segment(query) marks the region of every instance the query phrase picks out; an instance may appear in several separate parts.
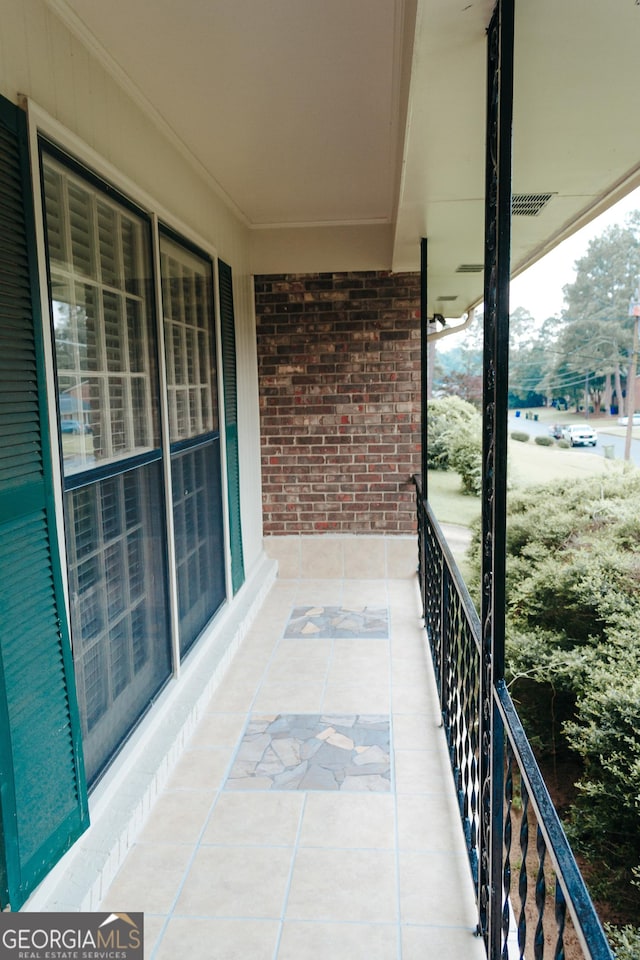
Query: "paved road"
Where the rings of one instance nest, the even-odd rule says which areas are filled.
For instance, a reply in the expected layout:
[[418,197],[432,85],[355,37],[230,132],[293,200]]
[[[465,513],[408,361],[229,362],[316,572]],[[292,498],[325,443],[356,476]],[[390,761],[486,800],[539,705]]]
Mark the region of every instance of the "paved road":
[[[587,453],[593,453],[605,456],[604,446],[614,446],[614,459],[624,460],[625,438],[606,433],[606,422],[596,420],[592,422],[598,434],[598,440],[595,447],[577,447],[571,448],[576,455]],[[508,427],[509,433],[513,430],[521,430],[533,436],[542,435],[548,435],[549,423],[525,419],[524,410],[517,419],[513,413],[509,415]],[[632,439],[630,453],[632,462],[640,466],[640,440]],[[580,423],[582,419],[578,417],[575,422]]]

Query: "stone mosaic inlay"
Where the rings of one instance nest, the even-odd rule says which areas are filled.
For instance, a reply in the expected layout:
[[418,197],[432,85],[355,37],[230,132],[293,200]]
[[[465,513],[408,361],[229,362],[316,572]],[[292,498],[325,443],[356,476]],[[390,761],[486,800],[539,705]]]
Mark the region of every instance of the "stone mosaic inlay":
[[301,790],[390,791],[390,734],[388,717],[373,715],[281,715],[272,716],[251,716],[226,785],[227,789]]
[[300,606],[294,608],[284,634],[284,638],[361,639],[389,639],[388,609],[367,607],[350,609],[330,606]]

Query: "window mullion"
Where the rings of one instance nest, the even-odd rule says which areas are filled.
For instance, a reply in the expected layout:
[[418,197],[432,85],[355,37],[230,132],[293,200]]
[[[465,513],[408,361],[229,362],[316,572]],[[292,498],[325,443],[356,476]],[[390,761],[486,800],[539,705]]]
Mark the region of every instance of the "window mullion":
[[165,518],[167,537],[171,655],[173,677],[178,678],[181,669],[180,646],[180,624],[173,502],[173,489],[170,441],[169,398],[168,393],[167,356],[165,333],[159,228],[157,215],[152,214],[152,274],[154,279],[155,301],[156,341],[158,345],[158,363],[160,394],[160,430],[165,496]]

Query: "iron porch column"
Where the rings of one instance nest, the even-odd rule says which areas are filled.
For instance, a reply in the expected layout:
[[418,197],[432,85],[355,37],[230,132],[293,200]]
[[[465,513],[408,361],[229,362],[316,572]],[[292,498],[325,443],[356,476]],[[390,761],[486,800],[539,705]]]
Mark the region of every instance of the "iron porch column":
[[481,810],[481,852],[478,895],[480,930],[485,939],[489,960],[497,960],[501,955],[503,807],[504,799],[504,735],[494,697],[495,684],[504,677],[506,532],[506,494],[511,202],[514,11],[514,0],[498,0],[488,30],[486,150],[483,401],[482,569],[482,593],[481,614],[482,636],[480,744]]

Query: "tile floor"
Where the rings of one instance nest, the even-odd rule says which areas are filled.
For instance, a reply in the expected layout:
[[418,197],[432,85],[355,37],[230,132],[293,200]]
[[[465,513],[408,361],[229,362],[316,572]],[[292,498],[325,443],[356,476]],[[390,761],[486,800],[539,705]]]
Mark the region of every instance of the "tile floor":
[[474,937],[475,905],[438,712],[434,681],[426,653],[415,581],[306,580],[277,581],[138,839],[100,906],[108,911],[144,911],[146,957],[163,960],[483,960],[482,943]]

